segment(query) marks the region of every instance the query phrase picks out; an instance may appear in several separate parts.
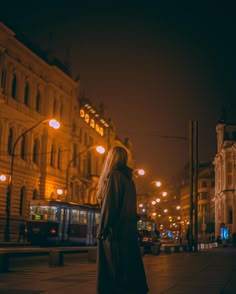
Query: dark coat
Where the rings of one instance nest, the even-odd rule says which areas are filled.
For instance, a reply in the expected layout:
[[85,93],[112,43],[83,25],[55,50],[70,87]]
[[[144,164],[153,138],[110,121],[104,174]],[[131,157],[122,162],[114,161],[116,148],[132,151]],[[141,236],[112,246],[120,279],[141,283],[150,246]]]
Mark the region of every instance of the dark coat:
[[106,190],[104,200],[102,206],[100,222],[98,230],[97,282],[97,294],[146,294],[148,290],[144,268],[137,237],[137,224],[136,201],[136,192],[134,183],[132,179],[132,170],[126,166],[113,168],[108,177]]

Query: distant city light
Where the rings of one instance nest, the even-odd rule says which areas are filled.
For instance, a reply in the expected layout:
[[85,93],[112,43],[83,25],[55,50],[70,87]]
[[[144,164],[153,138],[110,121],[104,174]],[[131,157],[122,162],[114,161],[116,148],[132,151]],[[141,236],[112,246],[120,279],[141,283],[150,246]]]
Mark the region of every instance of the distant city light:
[[156,181],[155,184],[158,188],[159,187],[161,186],[161,182],[160,181]]

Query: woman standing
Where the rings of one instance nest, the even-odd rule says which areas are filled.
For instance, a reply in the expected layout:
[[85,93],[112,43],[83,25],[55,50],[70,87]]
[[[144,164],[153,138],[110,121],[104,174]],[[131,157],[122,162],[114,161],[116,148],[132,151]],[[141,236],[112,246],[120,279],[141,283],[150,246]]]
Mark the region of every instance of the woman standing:
[[136,192],[135,185],[132,179],[132,169],[127,166],[128,159],[128,155],[125,149],[118,145],[110,150],[104,163],[98,185],[97,199],[102,203],[100,223],[98,229],[98,234],[97,283],[97,294],[144,294],[148,293],[148,288],[141,254],[137,238],[137,224],[136,201]]

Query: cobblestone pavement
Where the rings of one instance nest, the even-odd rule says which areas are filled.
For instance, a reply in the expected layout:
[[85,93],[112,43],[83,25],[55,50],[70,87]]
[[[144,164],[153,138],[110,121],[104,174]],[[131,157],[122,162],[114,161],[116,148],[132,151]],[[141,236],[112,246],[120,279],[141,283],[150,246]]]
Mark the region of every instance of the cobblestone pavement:
[[[236,248],[215,248],[210,250],[201,251],[197,253],[189,253],[185,252],[168,254],[162,253],[159,255],[150,255],[146,254],[143,258],[149,286],[150,290],[149,294],[236,294]],[[65,261],[65,266],[49,267],[46,263],[37,265],[33,264],[26,266],[22,263],[21,266],[10,268],[9,272],[0,274],[0,294],[34,294],[39,293],[60,294],[64,293],[73,294],[95,294],[95,287],[96,265],[95,263],[88,262],[86,258],[77,261]]]

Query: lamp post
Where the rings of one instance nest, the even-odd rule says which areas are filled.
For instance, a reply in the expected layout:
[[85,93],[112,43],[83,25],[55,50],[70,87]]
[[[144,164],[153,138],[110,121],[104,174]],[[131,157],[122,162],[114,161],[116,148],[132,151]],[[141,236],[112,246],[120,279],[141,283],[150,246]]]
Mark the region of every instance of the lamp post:
[[188,239],[189,249],[191,252],[194,246],[194,251],[198,253],[198,120],[190,120],[189,125],[189,138],[185,137],[173,136],[160,136],[166,139],[172,139],[189,140],[189,195],[190,193],[189,202],[189,207],[190,205],[189,214]]
[[45,119],[38,122],[31,127],[27,129],[17,137],[12,148],[11,158],[10,173],[9,181],[7,189],[6,200],[6,218],[4,234],[4,241],[9,243],[10,239],[10,216],[11,202],[12,186],[12,182],[14,163],[15,155],[15,151],[17,144],[19,141],[24,135],[32,130],[41,124],[47,122],[49,122],[49,126],[57,130],[60,126],[60,124],[57,120],[53,119]]
[[105,152],[105,148],[102,146],[93,145],[86,149],[80,152],[74,156],[73,157],[73,158],[68,162],[66,170],[66,201],[68,201],[68,197],[69,193],[68,194],[69,186],[69,173],[70,167],[73,162],[76,158],[81,156],[83,154],[88,152],[93,149],[95,149],[99,154],[103,154]]

